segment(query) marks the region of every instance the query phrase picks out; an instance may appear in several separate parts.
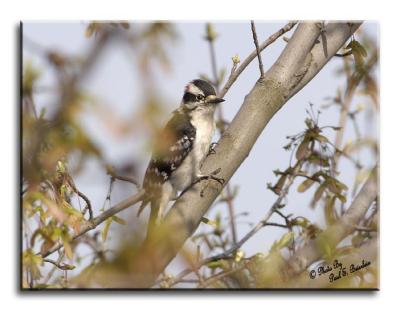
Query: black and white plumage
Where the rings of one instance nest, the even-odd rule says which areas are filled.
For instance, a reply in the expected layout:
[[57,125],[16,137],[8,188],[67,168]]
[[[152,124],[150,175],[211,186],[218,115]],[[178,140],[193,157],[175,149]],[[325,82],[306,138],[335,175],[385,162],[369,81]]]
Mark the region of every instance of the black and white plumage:
[[192,81],[186,86],[180,107],[175,111],[156,141],[151,160],[146,171],[143,186],[145,190],[145,197],[139,210],[138,215],[150,201],[151,209],[150,222],[159,223],[169,202],[176,197],[179,192],[187,188],[198,178],[203,177],[200,170],[202,162],[208,153],[215,127],[214,113],[217,104],[225,100],[217,98],[214,88],[204,80],[197,79]]

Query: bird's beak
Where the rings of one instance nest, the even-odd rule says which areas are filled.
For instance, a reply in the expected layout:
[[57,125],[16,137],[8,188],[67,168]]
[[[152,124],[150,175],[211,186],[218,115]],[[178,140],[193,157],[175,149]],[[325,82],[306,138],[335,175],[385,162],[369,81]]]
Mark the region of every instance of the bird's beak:
[[206,98],[206,102],[208,103],[217,104],[225,101],[225,100],[214,95],[210,95]]

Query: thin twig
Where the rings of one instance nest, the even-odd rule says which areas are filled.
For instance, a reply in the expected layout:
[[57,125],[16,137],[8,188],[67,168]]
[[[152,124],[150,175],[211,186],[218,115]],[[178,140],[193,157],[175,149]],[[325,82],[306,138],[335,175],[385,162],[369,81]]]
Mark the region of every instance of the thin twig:
[[[139,202],[143,199],[145,192],[144,190],[140,190],[137,194],[131,196],[112,207],[108,209],[92,220],[87,222],[82,228],[80,232],[72,236],[71,240],[74,240],[94,229],[103,222],[110,217],[131,206]],[[63,245],[62,243],[58,243],[46,252],[42,254],[37,254],[40,255],[44,258],[48,256],[61,248]]]
[[338,53],[337,53],[333,56],[338,57],[344,57],[349,56],[353,54],[351,49],[350,51],[348,51],[342,54]]
[[[227,92],[240,75],[244,70],[252,61],[257,55],[257,51],[255,49],[241,64],[235,71],[233,71],[219,94],[219,97],[224,97]],[[297,23],[297,21],[293,22],[290,22],[276,32],[272,35],[266,40],[260,44],[259,48],[260,52],[273,43],[280,37],[284,34],[292,29]]]
[[257,35],[255,25],[253,20],[251,20],[251,28],[254,42],[256,49],[258,59],[260,74],[260,79],[264,79],[265,75],[263,65],[259,47]]
[[93,211],[91,203],[87,196],[77,189],[77,188],[72,178],[69,174],[64,175],[66,176],[68,184],[69,184],[74,192],[86,202],[86,206],[82,213],[83,213],[84,216],[87,210],[89,211],[89,219],[92,220],[93,218]]
[[128,182],[133,184],[134,186],[135,184],[136,189],[138,189],[140,188],[140,184],[136,179],[132,177],[124,176],[116,174],[115,170],[111,167],[107,167],[107,174],[111,176],[113,178],[119,180]]
[[228,271],[224,271],[217,274],[209,278],[202,284],[202,288],[206,288],[216,281],[217,281],[226,277],[232,274],[242,270],[247,267],[244,265]]
[[83,193],[78,190],[75,192],[86,202],[86,206],[83,212],[83,214],[85,214],[87,209],[89,212],[89,219],[92,220],[93,218],[93,210],[89,199]]
[[272,222],[266,222],[265,221],[264,226],[272,226],[284,228],[288,228],[288,225],[281,224]]
[[235,216],[233,202],[231,190],[230,183],[227,183],[226,188],[227,195],[228,199],[226,201],[228,208],[230,220],[230,224],[232,236],[232,240],[233,244],[236,244],[237,242],[237,232],[235,220]]
[[[55,264],[54,266],[47,275],[43,282],[41,283],[46,284],[47,284],[53,275],[56,270],[57,270],[57,266]],[[56,263],[59,265],[64,257],[65,253],[64,251],[60,251],[59,254],[59,256]]]
[[219,84],[219,80],[218,76],[216,60],[216,55],[214,43],[214,40],[209,40],[209,44],[211,60],[212,68],[214,79],[214,86],[218,89]]
[[49,263],[53,264],[53,265],[59,269],[64,270],[71,270],[75,269],[75,266],[67,264],[61,264],[58,260],[57,262],[50,259],[45,259],[42,261]]

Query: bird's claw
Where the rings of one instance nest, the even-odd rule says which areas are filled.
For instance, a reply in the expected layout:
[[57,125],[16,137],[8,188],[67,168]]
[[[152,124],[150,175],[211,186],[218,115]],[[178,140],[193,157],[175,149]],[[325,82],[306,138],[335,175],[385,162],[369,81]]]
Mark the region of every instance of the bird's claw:
[[[221,178],[214,176],[221,172],[221,168],[219,168],[217,169],[209,174],[209,175],[202,176],[200,177],[201,179],[199,180],[205,179],[209,180],[211,179],[216,181],[221,185],[223,185],[225,183],[225,179],[223,178]],[[208,188],[209,184],[208,183],[201,189],[200,193],[200,197],[204,197],[204,193],[207,188]]]
[[214,142],[210,144],[209,150],[207,156],[208,156],[212,154],[216,154],[215,147],[219,144],[216,142]]
[[[225,179],[223,178],[216,177],[215,175],[219,174],[221,170],[221,168],[219,168],[215,170],[208,175],[200,175],[187,187],[180,193],[179,197],[180,197],[189,189],[196,184],[202,181],[203,180],[209,180],[211,179],[216,181],[220,184],[222,185],[225,183]],[[208,184],[201,190],[200,195],[202,198],[204,195],[204,190],[207,188]]]
[[211,179],[216,181],[220,183],[222,186],[225,182],[225,179],[223,178],[216,177],[215,175],[219,174],[221,170],[221,168],[219,168],[215,170],[208,175],[204,175],[198,176],[196,183],[201,181],[203,180],[207,180]]

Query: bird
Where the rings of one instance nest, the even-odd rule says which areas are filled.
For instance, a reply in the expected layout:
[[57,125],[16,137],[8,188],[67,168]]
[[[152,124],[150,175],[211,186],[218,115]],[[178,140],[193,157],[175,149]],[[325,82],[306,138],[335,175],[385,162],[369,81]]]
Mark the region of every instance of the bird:
[[200,79],[194,79],[185,86],[183,96],[179,107],[173,113],[163,130],[157,135],[150,162],[146,170],[143,182],[143,187],[145,194],[137,214],[138,216],[149,203],[151,208],[148,230],[161,222],[168,203],[176,198],[178,193],[186,190],[194,183],[200,180],[211,178],[223,184],[223,179],[210,175],[201,174],[201,166],[210,150],[211,142],[216,126],[214,115],[217,105],[225,100],[217,96],[214,87],[207,81]]

